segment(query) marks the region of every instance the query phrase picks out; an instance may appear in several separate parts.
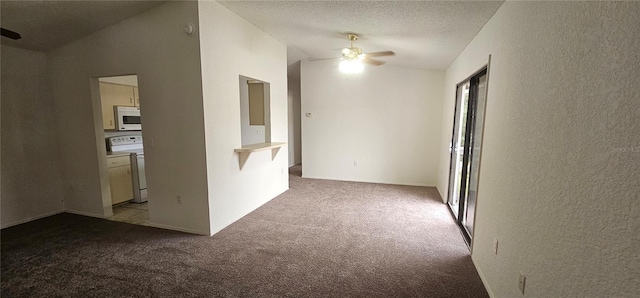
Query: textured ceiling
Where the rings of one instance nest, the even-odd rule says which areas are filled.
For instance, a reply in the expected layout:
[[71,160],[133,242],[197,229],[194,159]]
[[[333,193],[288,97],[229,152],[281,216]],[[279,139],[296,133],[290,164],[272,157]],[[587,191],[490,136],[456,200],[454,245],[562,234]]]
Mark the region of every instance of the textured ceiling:
[[[391,65],[432,69],[446,69],[501,5],[501,1],[488,2],[446,1],[442,2],[422,1],[220,1],[223,5],[287,45],[289,65],[306,58],[324,58],[339,57],[341,49],[350,45],[345,35],[348,31],[358,33],[361,37],[355,44],[366,52],[390,50],[396,52],[397,56],[381,58]],[[1,44],[45,52],[133,16],[165,1],[105,1],[95,0],[71,1],[2,1],[0,5],[2,27],[20,33],[23,38],[17,41],[2,37]]]
[[22,40],[12,40],[4,37],[0,38],[2,44],[27,49],[46,52],[128,18],[147,10],[166,1],[100,1],[94,0],[72,1],[1,1],[0,2],[0,23],[2,27],[22,34]]
[[304,58],[316,59],[321,58],[339,57],[341,49],[350,45],[345,33],[352,32],[359,34],[360,38],[355,44],[366,52],[390,50],[396,52],[396,56],[383,58],[390,65],[431,69],[446,69],[493,15],[503,1],[480,2],[456,1],[433,2],[429,1],[242,1],[220,1],[221,4],[252,23],[288,46],[288,61],[290,65]]

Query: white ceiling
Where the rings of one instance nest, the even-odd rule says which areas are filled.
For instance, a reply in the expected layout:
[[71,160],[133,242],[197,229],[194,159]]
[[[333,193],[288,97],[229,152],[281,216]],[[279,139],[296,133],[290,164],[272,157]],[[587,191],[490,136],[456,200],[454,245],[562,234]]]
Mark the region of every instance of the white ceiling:
[[20,33],[23,39],[13,40],[3,37],[1,39],[1,44],[32,50],[44,52],[51,50],[140,13],[166,1],[105,1],[93,0],[71,1],[9,1],[1,0],[0,5],[0,23],[3,28]]
[[352,32],[357,33],[360,38],[355,44],[366,52],[374,52],[388,50],[394,51],[397,56],[381,58],[390,65],[441,70],[446,69],[493,15],[504,1],[497,1],[369,1],[220,1],[220,3],[287,45],[289,50],[288,61],[290,65],[304,58],[316,59],[321,58],[340,57],[340,50],[350,44],[345,33]]
[[[287,45],[289,66],[304,58],[324,58],[339,57],[341,49],[348,46],[347,32],[359,33],[360,38],[355,44],[366,52],[390,50],[396,52],[396,56],[380,58],[390,65],[431,69],[446,69],[501,5],[503,1],[445,1],[441,2],[423,1],[220,1],[223,5]],[[9,1],[1,0],[0,7],[2,27],[20,33],[23,38],[16,41],[1,37],[1,43],[5,45],[46,52],[149,9],[166,1],[109,1],[93,0],[71,1]]]

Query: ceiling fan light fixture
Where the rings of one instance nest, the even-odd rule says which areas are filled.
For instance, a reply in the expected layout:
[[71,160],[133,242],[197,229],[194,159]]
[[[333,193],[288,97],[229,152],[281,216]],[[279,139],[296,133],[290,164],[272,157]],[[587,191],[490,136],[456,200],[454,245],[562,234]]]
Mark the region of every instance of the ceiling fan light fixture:
[[392,51],[387,51],[364,53],[362,49],[354,46],[354,41],[358,40],[357,34],[353,33],[348,33],[347,36],[350,41],[350,47],[344,48],[341,50],[342,56],[340,59],[342,60],[339,65],[339,70],[344,73],[351,74],[363,72],[365,63],[374,66],[378,66],[382,65],[386,62],[370,58],[375,57],[393,56],[396,54]]
[[361,61],[361,59],[356,59],[358,60],[344,60],[340,62],[339,66],[339,70],[344,73],[349,74],[361,73],[364,69],[364,65]]
[[363,55],[362,50],[362,49],[355,47],[351,47],[349,48],[345,48],[342,50],[342,54],[345,59],[350,60],[359,60],[364,59],[359,57]]

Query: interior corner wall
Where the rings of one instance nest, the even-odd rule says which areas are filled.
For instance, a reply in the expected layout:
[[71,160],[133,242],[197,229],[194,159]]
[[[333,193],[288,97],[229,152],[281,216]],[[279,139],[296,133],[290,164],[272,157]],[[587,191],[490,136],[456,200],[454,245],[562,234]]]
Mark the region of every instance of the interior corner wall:
[[55,136],[55,121],[53,113],[53,100],[51,96],[46,57],[44,53],[5,46],[1,46],[1,99],[1,147],[1,224],[2,228],[58,213],[63,212],[63,202],[66,188],[62,176],[61,164],[58,157],[58,146]]
[[288,189],[287,146],[282,147],[272,159],[272,150],[251,153],[241,170],[238,155],[233,150],[241,147],[241,130],[239,88],[239,75],[246,76],[270,83],[271,141],[276,142],[287,142],[287,67],[286,46],[265,33],[218,3],[213,1],[199,1],[201,58],[205,124],[210,215],[211,221],[211,234],[215,233]]
[[[301,138],[301,102],[300,83],[299,76],[296,78],[288,76],[287,82],[288,94],[288,137],[289,141],[288,145],[289,149],[289,167],[302,163],[301,154],[302,149]],[[295,67],[300,67],[299,61]]]
[[[167,2],[48,53],[51,70],[51,77],[62,164],[70,184],[76,186],[65,202],[66,211],[94,216],[104,216],[105,210],[101,200],[104,181],[108,181],[104,141],[99,139],[103,133],[99,99],[92,97],[91,81],[97,82],[96,77],[137,74],[138,80],[144,143],[150,219],[150,225],[201,234],[209,234],[206,169],[199,46],[198,35],[187,35],[183,29],[186,23],[198,24],[197,3],[191,1]],[[176,199],[177,194],[181,196],[181,204]]]
[[438,147],[440,140],[440,133],[444,71],[418,69],[390,66],[368,67],[360,74],[349,75],[339,72],[337,61],[303,61],[301,68],[302,130],[302,153],[303,177],[312,178],[425,186],[435,186],[437,181],[438,159]]
[[[527,276],[525,295],[532,297],[631,297],[639,294],[640,259],[638,255],[640,212],[640,173],[638,169],[640,157],[640,86],[637,82],[640,75],[640,25],[640,2],[505,2],[474,39],[447,70],[439,185],[440,192],[446,195],[448,152],[456,84],[471,74],[491,56],[488,91],[472,258],[493,297],[519,297],[518,278],[520,271]],[[499,240],[497,256],[492,251],[494,238]]]

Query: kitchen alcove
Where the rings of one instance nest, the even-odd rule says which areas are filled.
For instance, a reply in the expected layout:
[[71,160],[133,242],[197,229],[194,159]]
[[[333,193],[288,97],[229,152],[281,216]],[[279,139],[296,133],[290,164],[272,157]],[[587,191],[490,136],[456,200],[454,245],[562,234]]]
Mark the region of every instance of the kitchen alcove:
[[100,199],[105,219],[142,225],[149,225],[150,211],[147,199],[147,189],[144,153],[142,145],[142,129],[138,78],[137,74],[126,74],[124,75],[92,77],[90,81],[94,106],[94,127],[96,131],[96,142],[100,145],[98,151],[98,159],[103,166],[100,175],[102,194]]

